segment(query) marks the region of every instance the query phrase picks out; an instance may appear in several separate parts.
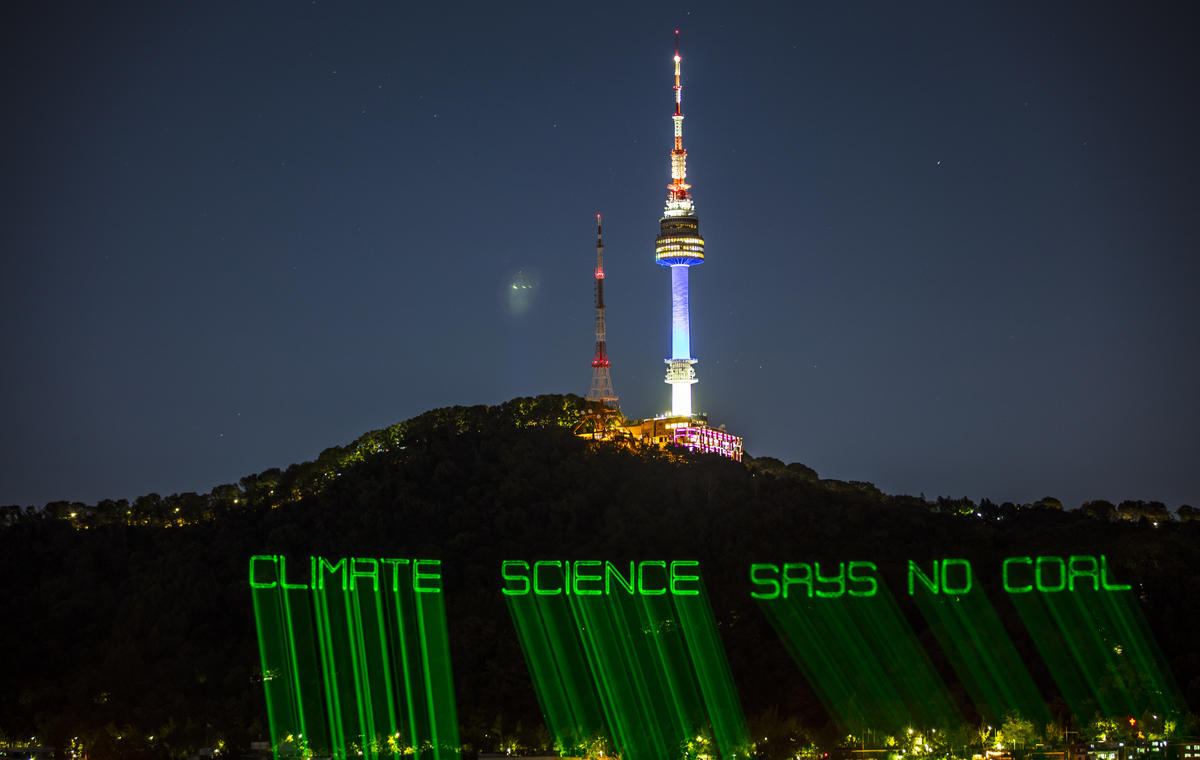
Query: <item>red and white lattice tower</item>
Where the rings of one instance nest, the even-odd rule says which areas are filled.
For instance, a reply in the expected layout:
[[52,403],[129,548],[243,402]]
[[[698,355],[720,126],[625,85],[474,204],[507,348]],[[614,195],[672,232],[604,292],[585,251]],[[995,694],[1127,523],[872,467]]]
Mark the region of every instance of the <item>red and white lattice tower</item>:
[[603,295],[604,277],[601,217],[597,213],[596,265],[594,273],[595,283],[595,353],[592,362],[592,376],[590,389],[586,397],[587,400],[616,409],[618,405],[618,398],[613,388],[610,371],[610,362],[607,355],[605,316],[605,307]]

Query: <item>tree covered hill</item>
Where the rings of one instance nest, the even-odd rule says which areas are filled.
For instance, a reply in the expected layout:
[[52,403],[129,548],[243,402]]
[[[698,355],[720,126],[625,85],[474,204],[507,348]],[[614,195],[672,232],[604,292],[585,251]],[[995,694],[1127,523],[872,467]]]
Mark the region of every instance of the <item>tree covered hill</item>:
[[[462,741],[476,749],[493,749],[502,735],[537,745],[542,718],[500,589],[499,562],[508,559],[699,559],[744,709],[752,725],[828,740],[831,726],[821,704],[748,594],[747,569],[752,562],[871,560],[886,579],[902,578],[906,561],[967,556],[980,567],[996,568],[1007,555],[1105,554],[1116,576],[1134,587],[1145,616],[1192,712],[1200,711],[1200,658],[1194,636],[1200,619],[1200,522],[1189,507],[1174,517],[1155,502],[1093,503],[1068,513],[1051,498],[1028,506],[887,495],[868,483],[822,480],[809,468],[764,457],[741,464],[717,457],[625,448],[579,439],[570,433],[585,406],[576,396],[540,396],[488,407],[438,409],[323,452],[316,460],[249,476],[202,494],[155,495],[91,505],[54,502],[38,510],[5,507],[0,515],[0,567],[5,625],[0,634],[0,739],[37,738],[61,749],[81,741],[91,757],[178,756],[221,742],[234,751],[268,735],[247,574],[251,554],[441,558]],[[993,594],[996,608],[1043,693],[1053,703],[1054,685],[1002,594]],[[903,611],[949,684],[954,676],[910,604]],[[997,579],[983,579],[991,596]]]

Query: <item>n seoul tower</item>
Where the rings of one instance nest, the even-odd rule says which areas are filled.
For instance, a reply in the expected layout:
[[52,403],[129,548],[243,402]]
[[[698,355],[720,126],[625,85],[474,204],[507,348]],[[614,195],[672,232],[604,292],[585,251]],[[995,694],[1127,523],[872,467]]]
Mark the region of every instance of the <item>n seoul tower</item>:
[[692,417],[691,385],[698,382],[693,365],[697,362],[690,354],[690,322],[688,292],[688,269],[704,261],[704,242],[699,232],[699,223],[686,179],[686,154],[682,141],[682,124],[679,41],[679,33],[676,29],[674,63],[675,73],[674,96],[674,146],[671,152],[671,181],[664,211],[655,245],[655,257],[658,264],[669,268],[671,273],[672,353],[667,362],[666,382],[672,386],[671,416]]

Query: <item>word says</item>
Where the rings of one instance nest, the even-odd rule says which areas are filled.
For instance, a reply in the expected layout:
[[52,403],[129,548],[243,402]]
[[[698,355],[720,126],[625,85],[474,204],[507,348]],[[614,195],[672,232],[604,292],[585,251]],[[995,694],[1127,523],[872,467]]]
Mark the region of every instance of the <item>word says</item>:
[[699,569],[699,561],[671,561],[651,560],[639,562],[630,561],[625,575],[613,562],[596,560],[543,560],[530,563],[522,560],[508,560],[501,563],[501,575],[505,583],[501,593],[507,596],[520,596],[532,593],[539,596],[570,595],[586,596],[612,594],[615,587],[630,595],[656,596],[668,593],[679,596],[694,596],[699,594],[699,574],[690,574],[686,571]]
[[[751,581],[754,585],[766,587],[767,591],[751,591],[751,597],[758,599],[788,598],[792,586],[802,586],[807,598],[838,598],[847,594],[852,597],[870,597],[877,593],[878,583],[873,574],[877,569],[875,563],[864,561],[852,561],[848,563],[839,562],[835,573],[831,575],[823,574],[820,563],[785,563],[781,566],[767,563],[752,564],[750,570]],[[850,584],[859,584],[856,588]]]
[[[787,599],[791,593],[800,593],[807,598],[872,597],[878,590],[877,566],[872,561],[836,562],[836,569],[822,568],[821,563],[792,562],[783,564],[755,563],[750,566],[751,596],[757,599]],[[1109,577],[1106,556],[1072,555],[1066,558],[1055,556],[1011,557],[1004,560],[1001,567],[1004,590],[1013,595],[1033,592],[1050,593],[1088,589],[1094,591],[1128,591],[1132,586],[1113,583]],[[912,559],[907,562],[907,592],[912,596],[920,589],[932,594],[960,595],[969,593],[973,587],[974,575],[971,563],[966,559],[949,558],[933,561],[929,573]]]
[[405,568],[404,586],[411,582],[412,590],[419,593],[441,593],[441,560],[429,559],[357,558],[341,558],[335,562],[322,557],[309,557],[308,583],[289,583],[285,557],[281,555],[255,555],[250,558],[249,573],[250,587],[257,589],[299,589],[326,590],[327,584],[343,590],[356,590],[363,579],[370,580],[372,590],[378,592],[390,576],[390,589],[397,592],[402,588],[401,567]]

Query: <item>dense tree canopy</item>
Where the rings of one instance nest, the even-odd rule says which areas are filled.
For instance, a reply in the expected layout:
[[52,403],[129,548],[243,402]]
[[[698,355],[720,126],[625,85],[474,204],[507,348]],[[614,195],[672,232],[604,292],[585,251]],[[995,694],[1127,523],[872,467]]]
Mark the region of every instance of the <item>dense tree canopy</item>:
[[[0,735],[37,738],[60,748],[81,740],[92,757],[183,755],[220,742],[235,749],[267,736],[266,718],[245,567],[251,554],[441,558],[462,738],[475,749],[491,749],[502,734],[538,743],[540,712],[499,588],[498,563],[511,558],[699,558],[742,702],[754,728],[777,733],[781,749],[801,736],[829,738],[826,712],[747,593],[746,569],[750,562],[871,559],[885,575],[902,572],[905,561],[964,555],[989,568],[1012,554],[1105,554],[1118,577],[1134,586],[1147,620],[1192,712],[1200,710],[1200,658],[1193,639],[1199,621],[1200,525],[1191,506],[1174,517],[1158,502],[1091,502],[1071,512],[1049,496],[1030,506],[888,495],[868,483],[824,480],[810,468],[763,457],[738,463],[716,457],[613,446],[577,438],[570,431],[585,406],[577,396],[522,398],[497,406],[438,409],[323,452],[313,461],[268,470],[202,494],[145,495],[131,502],[51,503],[40,509],[0,509],[0,558],[7,624],[0,635]],[[1013,610],[1000,594],[992,601],[1049,703],[1057,692]],[[904,612],[939,670],[953,677],[915,609]],[[1010,730],[1027,732],[1016,716]]]

